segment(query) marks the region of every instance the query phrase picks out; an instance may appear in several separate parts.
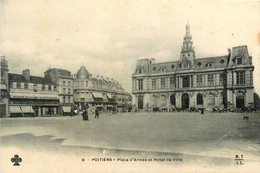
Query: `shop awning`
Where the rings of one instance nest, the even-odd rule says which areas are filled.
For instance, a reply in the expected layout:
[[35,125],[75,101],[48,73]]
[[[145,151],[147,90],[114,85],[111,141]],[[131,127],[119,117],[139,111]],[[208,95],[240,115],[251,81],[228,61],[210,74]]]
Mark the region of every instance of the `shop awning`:
[[32,106],[20,106],[20,107],[24,113],[33,113],[34,112]]
[[71,112],[71,106],[62,106],[63,111],[66,112]]
[[95,98],[103,98],[103,94],[98,92],[94,92],[92,93]]
[[21,108],[20,110],[20,106],[9,106],[10,113],[22,113]]
[[9,106],[10,113],[23,113],[21,112],[26,113],[33,113],[34,112],[32,108],[32,106]]
[[113,98],[111,94],[112,93],[107,93],[107,97],[110,99],[112,99]]

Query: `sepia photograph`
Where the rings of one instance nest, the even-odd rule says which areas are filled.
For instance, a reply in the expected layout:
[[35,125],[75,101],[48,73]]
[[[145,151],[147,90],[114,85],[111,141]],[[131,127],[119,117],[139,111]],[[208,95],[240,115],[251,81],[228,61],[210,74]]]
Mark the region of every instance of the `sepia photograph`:
[[232,0],[143,0],[139,1],[129,0],[0,0],[0,41],[1,72],[0,97],[0,173],[18,172],[25,173],[103,173],[177,172],[190,173],[256,173],[260,172],[260,8],[260,1]]

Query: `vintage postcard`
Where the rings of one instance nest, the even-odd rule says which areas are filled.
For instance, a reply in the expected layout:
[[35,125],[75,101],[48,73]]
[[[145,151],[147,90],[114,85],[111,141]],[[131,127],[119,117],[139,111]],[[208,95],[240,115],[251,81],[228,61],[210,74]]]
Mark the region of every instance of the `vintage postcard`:
[[1,0],[1,21],[0,53],[1,58],[0,115],[0,173],[14,172],[35,173],[126,172],[226,172],[230,173],[245,172],[260,173],[260,85],[259,81],[260,73],[260,3],[256,1],[221,0],[215,1],[197,0],[193,1],[167,0],[79,0],[75,1],[61,0]]

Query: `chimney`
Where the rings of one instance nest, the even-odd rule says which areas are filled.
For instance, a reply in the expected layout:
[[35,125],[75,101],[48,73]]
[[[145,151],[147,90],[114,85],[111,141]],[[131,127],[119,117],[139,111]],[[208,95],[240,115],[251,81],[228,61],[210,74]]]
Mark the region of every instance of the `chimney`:
[[151,58],[151,63],[154,64],[155,63],[155,59],[153,58]]
[[28,69],[26,69],[22,71],[22,75],[24,76],[27,81],[30,81],[30,70]]

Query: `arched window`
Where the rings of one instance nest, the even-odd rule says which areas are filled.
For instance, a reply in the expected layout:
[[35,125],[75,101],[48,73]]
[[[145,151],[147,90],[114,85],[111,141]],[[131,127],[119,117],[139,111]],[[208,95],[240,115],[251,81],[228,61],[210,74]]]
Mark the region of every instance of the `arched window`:
[[170,96],[170,101],[171,105],[175,105],[176,103],[175,95],[174,94]]
[[197,105],[203,105],[203,98],[202,94],[198,94],[197,97]]

